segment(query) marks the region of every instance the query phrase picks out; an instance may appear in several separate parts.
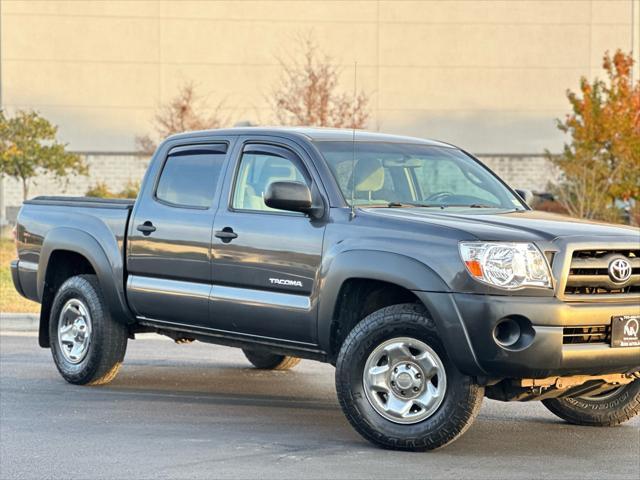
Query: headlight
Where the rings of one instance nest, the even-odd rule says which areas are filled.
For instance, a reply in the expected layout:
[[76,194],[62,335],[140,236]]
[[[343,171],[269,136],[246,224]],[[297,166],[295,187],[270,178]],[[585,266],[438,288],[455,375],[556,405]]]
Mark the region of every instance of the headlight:
[[477,280],[502,288],[511,290],[529,286],[552,288],[551,275],[547,261],[538,248],[532,243],[463,242],[462,242],[459,245],[460,254],[470,274]]

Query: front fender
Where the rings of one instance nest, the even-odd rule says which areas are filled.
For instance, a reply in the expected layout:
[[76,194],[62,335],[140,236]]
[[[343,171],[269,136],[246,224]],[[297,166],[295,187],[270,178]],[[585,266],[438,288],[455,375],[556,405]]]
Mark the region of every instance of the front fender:
[[394,284],[411,291],[422,290],[440,292],[448,292],[450,288],[446,284],[431,268],[415,259],[399,254],[376,250],[352,250],[344,251],[324,261],[321,271],[318,322],[318,341],[321,348],[325,351],[330,351],[331,341],[331,325],[341,288],[346,281],[352,279],[365,279],[382,281]]
[[124,295],[123,268],[122,255],[115,240],[108,242],[107,252],[96,238],[85,231],[70,227],[58,227],[47,233],[41,248],[37,277],[37,288],[38,298],[42,301],[44,294],[46,275],[50,258],[53,252],[60,250],[70,251],[81,255],[87,259],[95,271],[104,297],[112,317],[116,320],[127,323],[133,320],[126,303]]
[[484,372],[478,363],[465,327],[458,313],[449,287],[439,275],[428,266],[417,260],[400,254],[374,250],[350,250],[338,254],[324,263],[321,272],[318,323],[318,343],[325,352],[331,352],[331,331],[334,312],[342,286],[347,280],[356,278],[383,281],[397,285],[413,292],[425,306],[432,316],[440,338],[453,361],[459,369],[473,375],[480,375]]

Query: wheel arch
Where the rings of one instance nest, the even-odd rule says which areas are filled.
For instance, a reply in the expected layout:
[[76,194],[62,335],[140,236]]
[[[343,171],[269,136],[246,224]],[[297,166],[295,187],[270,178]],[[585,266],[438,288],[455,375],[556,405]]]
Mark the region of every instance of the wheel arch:
[[400,303],[420,302],[428,309],[414,292],[424,290],[444,292],[449,290],[445,282],[428,266],[412,258],[399,254],[374,250],[350,250],[339,254],[329,260],[322,270],[326,272],[321,281],[318,321],[318,341],[322,349],[328,353],[329,359],[333,362],[337,356],[341,343],[352,328],[365,316],[380,308]]
[[99,242],[87,232],[74,228],[62,227],[50,231],[45,238],[40,253],[37,280],[37,293],[42,305],[40,314],[39,343],[42,347],[49,347],[49,331],[48,326],[51,307],[57,290],[65,280],[75,275],[84,274],[95,274],[106,302],[109,313],[115,320],[125,323],[129,323],[133,320],[124,299],[122,259],[116,245],[117,256],[112,251],[110,257]]

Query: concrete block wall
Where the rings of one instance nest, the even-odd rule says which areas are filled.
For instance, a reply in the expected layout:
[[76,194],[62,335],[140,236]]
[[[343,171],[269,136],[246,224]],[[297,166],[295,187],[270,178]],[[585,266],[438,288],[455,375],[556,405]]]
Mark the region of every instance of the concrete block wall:
[[[33,197],[41,195],[58,195],[83,196],[89,188],[100,182],[105,183],[111,191],[117,192],[122,190],[128,183],[141,181],[150,161],[149,156],[132,153],[80,153],[85,159],[89,168],[88,176],[78,175],[70,176],[60,181],[49,175],[41,175],[33,179],[30,184],[29,197]],[[15,218],[16,207],[21,205],[23,196],[21,183],[11,178],[2,178],[3,185],[4,205],[7,211],[6,217],[11,223]]]
[[544,155],[480,155],[479,157],[486,165],[503,179],[510,187],[531,190],[535,192],[547,192],[549,184],[553,184],[558,182],[560,175],[559,171]]
[[[146,155],[131,153],[81,153],[85,158],[89,167],[89,176],[73,176],[61,181],[47,175],[42,175],[34,179],[31,184],[29,196],[46,195],[60,195],[83,196],[91,186],[103,181],[110,190],[116,192],[122,190],[129,181],[137,182],[141,181],[151,159]],[[558,172],[543,155],[482,155],[478,157],[511,186],[541,192],[547,191],[547,184],[557,182]],[[5,177],[2,181],[6,218],[11,222],[15,220],[15,215],[22,202],[22,188],[18,181]]]

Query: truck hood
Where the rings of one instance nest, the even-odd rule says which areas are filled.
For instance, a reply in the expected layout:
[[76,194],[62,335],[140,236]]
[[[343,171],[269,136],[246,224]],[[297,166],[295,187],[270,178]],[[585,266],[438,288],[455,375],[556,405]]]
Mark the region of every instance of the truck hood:
[[446,209],[410,208],[368,208],[363,210],[376,217],[387,217],[456,229],[467,233],[481,240],[493,241],[552,241],[561,237],[580,236],[586,241],[596,241],[600,238],[607,237],[634,239],[640,242],[640,229],[628,226],[608,224],[577,219],[555,214],[537,211],[508,211],[493,209],[450,208]]

